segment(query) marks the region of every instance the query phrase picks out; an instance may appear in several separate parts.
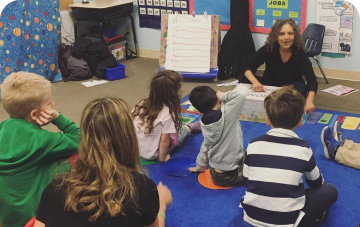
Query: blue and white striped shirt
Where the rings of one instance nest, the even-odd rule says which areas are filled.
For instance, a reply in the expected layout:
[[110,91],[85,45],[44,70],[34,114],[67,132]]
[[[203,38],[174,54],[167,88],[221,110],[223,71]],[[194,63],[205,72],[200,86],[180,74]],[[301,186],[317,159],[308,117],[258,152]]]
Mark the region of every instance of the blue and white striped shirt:
[[247,189],[244,196],[241,201],[241,205],[244,210],[244,220],[254,226],[271,226],[293,227],[297,220],[302,218],[303,214],[300,210],[304,207],[305,201],[305,193],[302,176],[305,175],[306,183],[311,187],[317,187],[323,185],[323,178],[317,166],[311,149],[309,143],[299,138],[296,133],[291,130],[277,128],[273,128],[265,135],[252,139],[248,147],[243,172],[244,180],[244,184]]

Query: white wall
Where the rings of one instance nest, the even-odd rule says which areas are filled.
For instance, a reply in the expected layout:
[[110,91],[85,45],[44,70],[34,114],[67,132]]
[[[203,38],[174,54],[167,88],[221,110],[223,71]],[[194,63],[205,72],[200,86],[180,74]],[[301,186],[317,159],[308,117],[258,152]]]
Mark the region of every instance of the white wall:
[[[354,71],[360,71],[360,26],[359,9],[357,8],[354,18],[354,22],[352,48],[352,54],[343,58],[332,58],[319,56],[319,60],[324,68],[328,68],[345,70]],[[137,1],[135,1],[134,6],[134,11],[133,16],[134,16],[138,46],[139,49],[156,50],[160,49],[160,29],[139,28],[138,12]],[[316,0],[308,0],[307,5],[307,23],[316,23]],[[263,45],[268,34],[253,33],[253,38],[257,49]],[[221,33],[222,37],[227,33],[223,30]],[[80,0],[74,0],[74,4],[82,1]],[[314,61],[313,63],[314,67],[316,64]],[[360,78],[360,72],[359,75]]]

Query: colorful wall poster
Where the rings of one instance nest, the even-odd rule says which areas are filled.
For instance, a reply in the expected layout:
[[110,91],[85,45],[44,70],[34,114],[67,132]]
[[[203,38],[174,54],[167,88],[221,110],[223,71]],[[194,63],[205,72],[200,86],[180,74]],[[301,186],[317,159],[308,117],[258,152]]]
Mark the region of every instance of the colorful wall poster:
[[349,54],[351,53],[352,40],[352,36],[354,23],[354,7],[351,3],[347,1],[321,0],[317,0],[317,10],[316,23],[322,24],[326,27],[324,40],[323,43],[322,52],[338,53]]
[[302,32],[306,29],[306,18],[307,0],[249,0],[250,10],[249,20],[250,19],[249,25],[251,32],[264,33],[269,33],[273,24],[277,19],[290,18],[294,19],[299,26]]

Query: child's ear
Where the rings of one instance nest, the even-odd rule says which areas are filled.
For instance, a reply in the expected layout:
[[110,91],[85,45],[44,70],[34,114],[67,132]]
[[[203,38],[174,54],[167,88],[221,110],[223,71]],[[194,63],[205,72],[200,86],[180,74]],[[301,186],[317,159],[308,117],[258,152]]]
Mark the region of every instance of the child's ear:
[[30,119],[33,121],[35,121],[37,117],[37,110],[32,110],[30,113]]
[[266,125],[271,126],[271,122],[267,114],[265,117],[265,121]]
[[302,116],[300,120],[297,124],[296,127],[298,127],[298,128],[302,126],[303,118]]

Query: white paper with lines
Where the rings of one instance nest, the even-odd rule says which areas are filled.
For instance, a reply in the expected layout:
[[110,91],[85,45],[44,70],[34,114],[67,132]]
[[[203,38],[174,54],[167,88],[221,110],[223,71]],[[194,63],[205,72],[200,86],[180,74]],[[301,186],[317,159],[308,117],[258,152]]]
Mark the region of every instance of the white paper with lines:
[[168,18],[167,50],[166,51],[165,68],[177,71],[192,72],[198,72],[200,73],[209,72],[210,68],[210,58],[211,36],[211,17],[209,16],[205,17],[201,15],[194,16],[190,15],[184,15],[170,14]]

